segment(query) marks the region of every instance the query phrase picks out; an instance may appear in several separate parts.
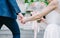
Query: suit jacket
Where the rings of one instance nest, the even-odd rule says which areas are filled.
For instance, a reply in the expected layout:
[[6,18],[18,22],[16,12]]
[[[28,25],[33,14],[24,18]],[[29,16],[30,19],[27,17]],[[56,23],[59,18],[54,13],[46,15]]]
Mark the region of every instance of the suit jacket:
[[16,0],[0,0],[0,16],[7,17],[9,17],[15,19],[17,18],[17,13],[20,13],[21,12],[17,4]]

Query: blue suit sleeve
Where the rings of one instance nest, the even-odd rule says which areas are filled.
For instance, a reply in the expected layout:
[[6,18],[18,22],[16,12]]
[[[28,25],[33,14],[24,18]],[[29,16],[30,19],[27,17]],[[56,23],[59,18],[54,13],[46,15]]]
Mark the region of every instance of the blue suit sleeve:
[[21,12],[21,11],[18,6],[16,0],[8,0],[8,1],[10,8],[11,10],[12,8],[12,12],[13,11],[17,14]]

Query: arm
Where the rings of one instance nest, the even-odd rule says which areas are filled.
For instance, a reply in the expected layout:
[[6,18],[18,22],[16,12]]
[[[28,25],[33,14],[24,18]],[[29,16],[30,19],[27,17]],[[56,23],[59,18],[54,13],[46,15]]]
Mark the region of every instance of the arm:
[[9,8],[12,12],[17,14],[21,12],[21,10],[20,10],[16,1],[17,0],[7,0]]
[[58,1],[55,0],[51,1],[49,5],[40,12],[43,12],[34,16],[32,16],[25,20],[25,22],[30,21],[36,20],[48,14],[52,11],[56,9],[57,7],[57,2]]

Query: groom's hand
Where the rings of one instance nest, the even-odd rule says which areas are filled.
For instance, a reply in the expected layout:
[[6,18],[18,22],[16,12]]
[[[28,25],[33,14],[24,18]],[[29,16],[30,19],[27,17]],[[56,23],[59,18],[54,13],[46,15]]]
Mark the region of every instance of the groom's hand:
[[18,19],[20,20],[24,18],[24,17],[20,12],[18,15]]
[[21,23],[24,24],[26,23],[26,21],[24,17],[22,20],[21,18]]
[[20,13],[18,14],[18,18],[22,24],[25,24],[25,20],[23,15]]
[[23,24],[25,24],[24,20],[24,16],[20,13],[19,12],[18,17],[19,21]]

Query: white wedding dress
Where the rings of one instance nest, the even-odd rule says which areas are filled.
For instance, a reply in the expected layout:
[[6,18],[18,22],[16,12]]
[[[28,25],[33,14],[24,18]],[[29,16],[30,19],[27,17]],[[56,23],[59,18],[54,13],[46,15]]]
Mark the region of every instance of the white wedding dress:
[[[60,11],[59,13],[60,9],[60,0],[56,0],[58,1],[58,8],[50,13],[46,16],[46,19],[48,23],[47,29],[46,27],[44,34],[44,38],[60,38]],[[57,10],[58,10],[58,11],[57,12]]]

